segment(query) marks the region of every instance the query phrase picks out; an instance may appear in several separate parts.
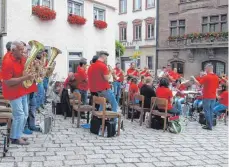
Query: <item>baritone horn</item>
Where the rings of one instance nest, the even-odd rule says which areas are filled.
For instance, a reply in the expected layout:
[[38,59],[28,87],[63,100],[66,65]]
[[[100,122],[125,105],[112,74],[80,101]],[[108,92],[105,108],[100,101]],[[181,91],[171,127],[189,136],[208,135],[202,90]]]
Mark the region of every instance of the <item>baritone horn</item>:
[[49,61],[47,67],[48,68],[46,73],[46,77],[50,77],[52,74],[55,68],[56,62],[53,61],[56,59],[57,55],[61,54],[62,53],[61,50],[58,49],[54,47],[51,47],[51,56]]
[[[34,73],[35,75],[36,71],[36,70],[33,65],[37,55],[40,51],[44,50],[44,45],[37,41],[33,40],[31,41],[30,41],[27,43],[31,46],[31,50],[30,55],[27,59],[25,65],[24,74],[30,74]],[[27,80],[23,82],[23,86],[26,88],[28,88],[33,85],[34,80]]]

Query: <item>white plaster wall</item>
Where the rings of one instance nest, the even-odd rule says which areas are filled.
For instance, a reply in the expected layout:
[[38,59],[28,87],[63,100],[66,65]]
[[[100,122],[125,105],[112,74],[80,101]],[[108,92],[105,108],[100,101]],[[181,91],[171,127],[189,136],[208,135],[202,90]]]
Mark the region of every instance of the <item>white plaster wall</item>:
[[[106,11],[106,21],[108,24],[108,28],[103,30],[96,29],[93,24],[93,9],[94,3],[86,0],[84,2],[84,16],[87,20],[86,24],[82,26],[70,25],[67,21],[67,0],[54,0],[54,9],[57,14],[55,20],[49,21],[43,21],[39,20],[36,16],[32,15],[32,0],[9,0],[7,4],[7,36],[5,37],[3,42],[5,46],[8,41],[18,40],[22,41],[27,42],[31,40],[36,40],[42,43],[46,46],[53,46],[60,49],[63,53],[56,58],[57,63],[55,72],[58,72],[60,78],[67,77],[68,63],[68,51],[83,52],[83,57],[90,61],[93,55],[95,55],[97,51],[104,50],[108,51],[110,55],[108,59],[108,63],[113,66],[115,63],[115,28],[116,23],[114,21],[116,17],[115,10],[105,7]],[[99,0],[104,2],[105,4],[107,0]]]

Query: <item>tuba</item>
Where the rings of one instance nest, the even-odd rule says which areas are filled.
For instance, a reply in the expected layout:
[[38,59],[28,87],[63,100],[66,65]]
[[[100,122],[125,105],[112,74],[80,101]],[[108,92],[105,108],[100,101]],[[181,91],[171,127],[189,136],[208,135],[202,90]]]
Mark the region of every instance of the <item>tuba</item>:
[[[37,55],[40,51],[44,50],[44,45],[38,42],[39,41],[31,40],[33,41],[29,41],[29,45],[31,46],[31,50],[30,55],[27,59],[25,65],[24,74],[27,73],[25,74],[29,74],[33,73],[36,74],[36,68],[34,68],[34,60],[35,60]],[[28,88],[32,85],[34,81],[32,80],[27,80],[23,82],[23,86],[26,88]]]
[[52,74],[55,68],[56,62],[54,62],[54,61],[57,56],[58,55],[62,53],[60,50],[54,47],[51,47],[51,56],[49,61],[47,67],[48,68],[46,73],[46,77],[50,77]]

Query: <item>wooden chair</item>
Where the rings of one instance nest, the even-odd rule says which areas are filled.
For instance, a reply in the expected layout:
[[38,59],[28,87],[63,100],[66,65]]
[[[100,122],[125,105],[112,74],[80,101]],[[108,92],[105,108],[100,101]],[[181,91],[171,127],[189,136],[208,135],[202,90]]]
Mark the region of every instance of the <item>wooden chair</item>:
[[[81,94],[76,92],[74,92],[74,98],[75,98],[72,102],[72,122],[74,125],[75,112],[77,112],[77,128],[79,128],[80,124],[80,113],[85,112],[91,112],[93,111],[93,107],[89,105],[82,105],[81,98]],[[88,119],[87,122],[89,122]]]
[[[121,114],[117,112],[107,111],[106,110],[106,99],[102,97],[93,96],[93,110],[92,115],[102,119],[102,136],[104,136],[105,128],[105,119],[111,119],[118,118],[118,136],[120,135],[121,123]],[[103,109],[103,111],[95,111],[95,105],[97,104],[102,105]]]
[[[144,113],[148,111],[149,113],[150,109],[146,108],[144,108],[144,101],[145,99],[143,95],[137,94],[134,96],[134,101],[133,101],[131,106],[130,104],[130,108],[132,109],[131,119],[131,122],[133,122],[134,115],[134,111],[139,112],[140,112],[140,126],[142,126],[143,119]],[[136,103],[136,101],[139,101],[139,103]],[[141,105],[140,103],[141,101]]]
[[[164,118],[164,125],[163,129],[164,131],[166,130],[167,122],[167,118],[173,116],[167,112],[168,110],[168,100],[163,98],[152,97],[151,100],[151,108],[149,118],[150,116],[149,121],[151,124],[152,115],[159,116],[162,118]],[[155,110],[155,106],[156,107],[159,109],[164,109],[164,112],[157,110]]]

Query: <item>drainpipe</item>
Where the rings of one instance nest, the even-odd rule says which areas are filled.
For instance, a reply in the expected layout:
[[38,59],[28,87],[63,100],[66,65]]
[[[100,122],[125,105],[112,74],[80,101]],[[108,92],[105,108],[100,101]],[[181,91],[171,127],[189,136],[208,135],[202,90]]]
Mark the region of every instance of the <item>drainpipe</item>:
[[158,54],[159,40],[159,0],[156,0],[156,61],[155,72],[155,76],[157,76],[158,62]]
[[4,53],[3,41],[3,37],[7,35],[6,30],[6,17],[7,11],[6,13],[7,7],[6,9],[7,5],[7,0],[1,0],[0,5],[0,57],[2,57]]

